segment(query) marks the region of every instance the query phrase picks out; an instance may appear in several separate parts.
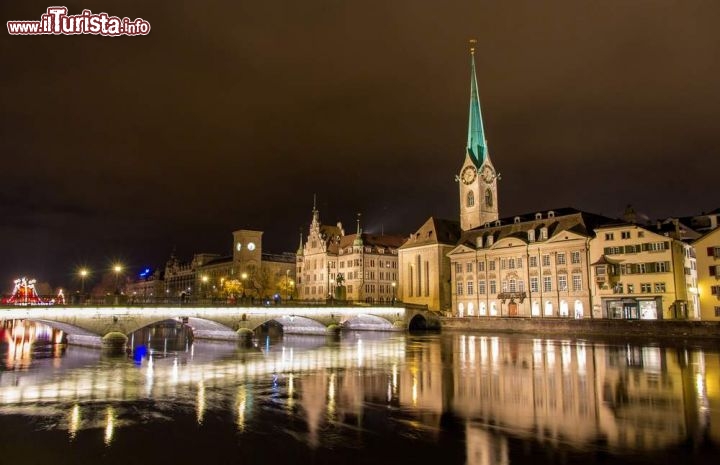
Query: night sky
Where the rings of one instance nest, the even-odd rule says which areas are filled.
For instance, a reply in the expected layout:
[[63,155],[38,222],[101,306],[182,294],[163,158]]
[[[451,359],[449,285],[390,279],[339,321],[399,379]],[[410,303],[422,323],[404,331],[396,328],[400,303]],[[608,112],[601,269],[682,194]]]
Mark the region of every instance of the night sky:
[[[143,0],[40,2],[33,0],[0,1],[0,154],[2,158],[0,198],[0,291],[9,292],[14,277],[28,275],[56,286],[76,286],[75,271],[85,265],[99,275],[116,259],[133,268],[163,264],[174,249],[184,259],[196,252],[231,253],[231,231],[243,228],[263,229],[265,251],[295,251],[300,227],[307,232],[315,192],[324,222],[342,221],[351,231],[359,211],[366,231],[409,234],[431,215],[455,219],[458,213],[456,176],[465,155],[469,90],[469,38],[477,38],[477,74],[486,135],[492,160],[501,174],[499,201],[501,217],[567,206],[618,217],[628,203],[650,218],[690,215],[720,207],[720,32],[720,2],[685,0],[524,0],[233,0],[213,1]],[[153,30],[146,36],[112,38],[97,36],[9,36],[5,24],[8,20],[39,20],[47,7],[59,3],[78,15],[83,9],[148,20]]]

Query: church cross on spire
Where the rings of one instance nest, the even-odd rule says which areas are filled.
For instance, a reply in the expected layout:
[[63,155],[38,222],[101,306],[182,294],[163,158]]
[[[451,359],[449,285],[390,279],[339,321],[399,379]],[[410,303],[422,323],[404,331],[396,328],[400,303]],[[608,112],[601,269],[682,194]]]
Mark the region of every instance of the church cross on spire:
[[469,111],[467,150],[475,166],[479,168],[487,157],[487,146],[485,138],[480,107],[479,97],[475,67],[475,45],[478,41],[470,39],[471,65],[471,87]]

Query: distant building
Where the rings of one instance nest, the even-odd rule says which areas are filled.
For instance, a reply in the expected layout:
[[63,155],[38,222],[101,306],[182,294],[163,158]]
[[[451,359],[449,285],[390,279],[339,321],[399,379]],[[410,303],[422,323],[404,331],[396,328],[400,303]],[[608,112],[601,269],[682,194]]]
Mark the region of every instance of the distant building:
[[699,295],[701,314],[702,320],[720,320],[720,228],[715,227],[693,243],[697,259],[697,285],[696,290]]
[[[294,296],[295,272],[295,255],[291,253],[275,254],[263,252],[262,243],[262,231],[248,230],[238,230],[233,232],[233,250],[232,255],[213,259],[200,266],[196,278],[197,286],[204,288],[203,295],[209,297],[229,297],[233,299],[245,297],[288,299]],[[230,286],[234,281],[239,288]],[[233,289],[237,289],[238,295],[234,295]]]
[[[320,221],[319,211],[313,205],[312,218],[306,242],[301,241],[297,252],[296,267],[298,297],[303,300],[313,300],[317,301],[335,298],[376,303],[391,302],[396,295],[398,260],[397,253],[405,238],[397,235],[375,235],[362,232],[358,221],[356,234],[347,234],[339,221],[336,225],[323,225]],[[339,293],[337,288],[342,285],[345,293]]]
[[670,222],[653,226],[644,226],[628,223],[601,226],[595,230],[596,236],[590,241],[593,276],[593,300],[596,311],[599,310],[603,318],[624,319],[696,319],[700,317],[697,290],[697,277],[695,251],[689,243],[679,239],[683,234],[677,223]]

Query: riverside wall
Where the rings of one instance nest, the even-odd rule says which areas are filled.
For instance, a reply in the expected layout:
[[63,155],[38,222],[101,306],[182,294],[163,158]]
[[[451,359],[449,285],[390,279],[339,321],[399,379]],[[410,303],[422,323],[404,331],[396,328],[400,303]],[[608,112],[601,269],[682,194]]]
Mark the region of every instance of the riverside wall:
[[720,321],[653,320],[572,319],[560,318],[482,317],[468,317],[464,318],[442,318],[442,331],[471,331],[495,333],[511,333],[545,335],[561,335],[573,337],[593,336],[660,338],[667,338],[671,339],[686,338],[720,339]]

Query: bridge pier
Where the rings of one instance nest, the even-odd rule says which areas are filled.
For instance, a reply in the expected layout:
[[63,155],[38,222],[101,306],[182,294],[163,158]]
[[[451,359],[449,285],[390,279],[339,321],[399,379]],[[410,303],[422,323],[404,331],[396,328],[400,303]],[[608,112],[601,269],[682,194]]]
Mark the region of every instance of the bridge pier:
[[111,352],[124,352],[126,349],[128,338],[125,334],[120,332],[114,331],[109,333],[102,337],[102,349]]

